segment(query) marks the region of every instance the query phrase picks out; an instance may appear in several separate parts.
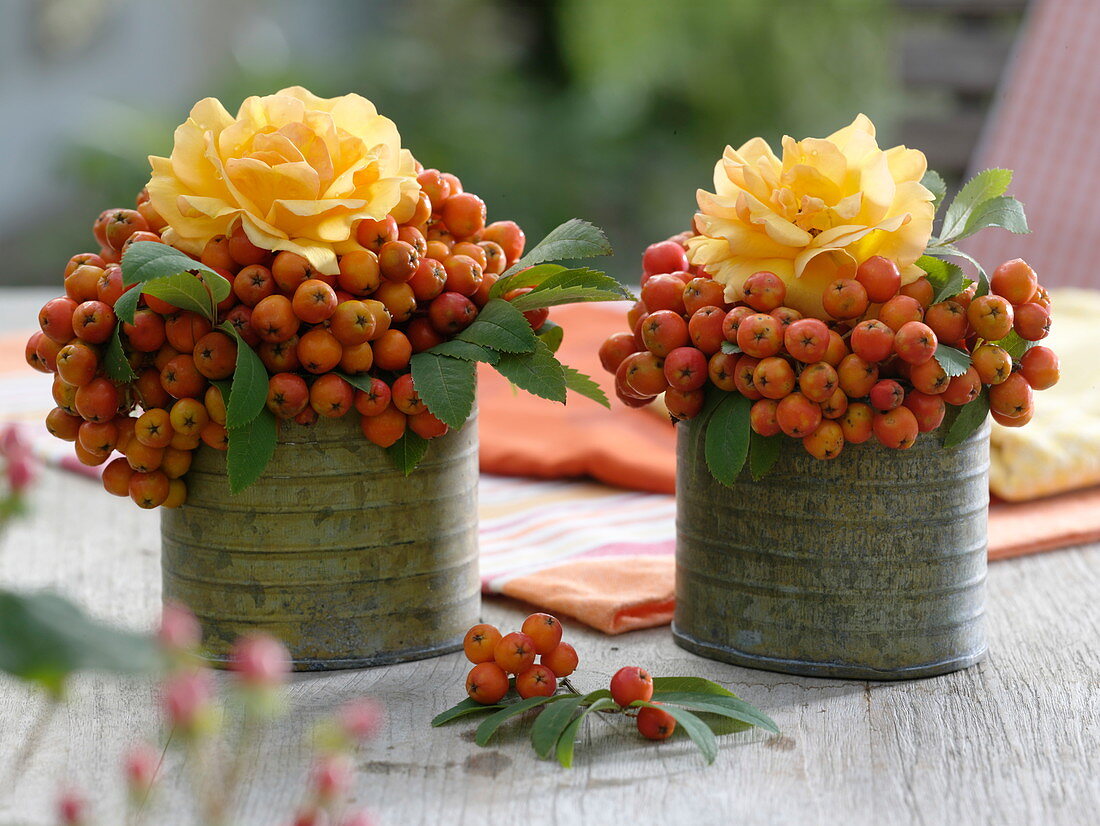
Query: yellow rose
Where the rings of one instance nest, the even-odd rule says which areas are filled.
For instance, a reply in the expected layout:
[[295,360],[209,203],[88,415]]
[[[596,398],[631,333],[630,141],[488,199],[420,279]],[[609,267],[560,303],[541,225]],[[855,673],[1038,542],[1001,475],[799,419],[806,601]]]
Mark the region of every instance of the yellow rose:
[[689,258],[724,285],[727,301],[739,300],[744,279],[762,269],[776,273],[787,285],[787,304],[805,315],[826,318],[821,302],[822,291],[835,278],[852,277],[858,264],[877,254],[898,263],[904,285],[925,274],[913,263],[923,254],[931,234],[934,214],[932,193],[920,183],[928,165],[922,152],[901,146],[886,150],[878,148],[873,123],[861,114],[851,124],[825,139],[784,140],[781,161],[762,138],[753,138],[737,150],[727,147],[714,172],[715,193],[699,190],[694,236],[688,242]]
[[379,115],[371,102],[355,94],[329,99],[320,98],[300,87],[290,87],[270,96],[246,98],[234,119],[214,97],[196,103],[187,121],[176,129],[171,157],[150,157],[153,174],[147,188],[153,205],[168,224],[164,240],[196,256],[213,236],[228,234],[239,220],[252,243],[264,249],[293,251],[307,258],[316,270],[328,274],[337,273],[337,254],[356,248],[352,226],[362,218],[381,219],[391,213],[399,223],[412,216],[419,194],[415,161],[409,150],[402,149],[395,123]]

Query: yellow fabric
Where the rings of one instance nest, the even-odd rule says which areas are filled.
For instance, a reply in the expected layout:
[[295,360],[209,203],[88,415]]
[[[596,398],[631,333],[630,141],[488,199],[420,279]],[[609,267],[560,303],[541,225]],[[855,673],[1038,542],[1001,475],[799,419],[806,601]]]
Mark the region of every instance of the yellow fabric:
[[1008,500],[1021,501],[1100,484],[1100,323],[1100,291],[1063,289],[1052,291],[1053,326],[1050,336],[1041,343],[1055,350],[1060,360],[1061,380],[1054,388],[1036,394],[1035,413],[1030,423],[1022,428],[1007,428],[994,423],[991,441],[990,489],[994,494]]

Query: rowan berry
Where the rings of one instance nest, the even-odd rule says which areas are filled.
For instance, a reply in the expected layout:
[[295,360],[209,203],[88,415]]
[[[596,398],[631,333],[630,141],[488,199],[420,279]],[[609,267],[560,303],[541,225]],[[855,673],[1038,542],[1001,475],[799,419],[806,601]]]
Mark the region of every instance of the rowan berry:
[[494,660],[506,673],[517,674],[531,667],[536,655],[535,643],[528,635],[521,632],[512,632],[502,637],[494,648]]
[[479,703],[486,705],[492,705],[497,703],[507,694],[509,687],[509,680],[507,674],[494,662],[481,662],[473,667],[466,678],[466,690],[469,697]]
[[520,697],[524,699],[535,697],[550,697],[557,691],[557,677],[549,667],[541,664],[533,664],[516,676],[516,690]]
[[881,256],[876,255],[869,258],[859,265],[856,272],[856,280],[863,285],[871,302],[878,303],[883,303],[889,300],[897,294],[901,286],[901,275],[897,264]]
[[657,741],[665,740],[671,737],[676,727],[676,721],[666,710],[650,706],[640,708],[636,721],[637,730],[647,739]]
[[619,669],[612,677],[610,683],[610,691],[613,699],[620,707],[627,707],[637,701],[648,702],[652,697],[654,688],[652,678],[644,669],[634,666],[628,666]]

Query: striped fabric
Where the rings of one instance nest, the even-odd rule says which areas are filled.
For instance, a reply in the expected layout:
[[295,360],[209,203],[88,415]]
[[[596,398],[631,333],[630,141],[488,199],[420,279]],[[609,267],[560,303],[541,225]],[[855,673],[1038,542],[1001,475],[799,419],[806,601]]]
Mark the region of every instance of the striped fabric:
[[1093,189],[1100,189],[1100,154],[1096,150],[1100,120],[1100,62],[1095,51],[1100,40],[1100,3],[1096,0],[1034,0],[1009,71],[1002,80],[999,97],[974,160],[973,172],[990,167],[1008,167],[1016,172],[1010,192],[1025,204],[1032,234],[1020,237],[992,229],[964,243],[965,249],[989,266],[1014,257],[1023,257],[1037,269],[1044,286],[1100,287],[1094,242],[1100,235],[1100,211],[1095,208]]

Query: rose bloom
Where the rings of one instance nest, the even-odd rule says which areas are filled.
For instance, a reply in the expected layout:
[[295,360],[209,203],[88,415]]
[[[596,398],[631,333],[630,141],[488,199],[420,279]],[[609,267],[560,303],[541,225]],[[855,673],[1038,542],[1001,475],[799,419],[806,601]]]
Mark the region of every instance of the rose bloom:
[[246,98],[234,119],[214,97],[196,103],[187,121],[177,128],[170,158],[150,156],[153,174],[147,186],[153,206],[168,224],[163,240],[184,251],[198,256],[212,237],[229,234],[239,220],[252,244],[268,250],[288,250],[306,257],[314,268],[325,274],[337,273],[337,255],[356,248],[352,226],[363,217],[379,220],[390,214],[400,223],[413,215],[419,193],[415,159],[402,147],[395,123],[377,114],[372,102],[353,94],[327,100],[300,87],[290,87],[270,96]]
[[820,300],[823,290],[833,279],[853,277],[859,264],[877,254],[898,264],[905,285],[925,274],[914,263],[924,252],[932,232],[934,195],[920,183],[928,165],[922,152],[901,146],[880,150],[872,121],[860,114],[852,124],[823,139],[783,137],[781,160],[761,137],[752,139],[736,150],[728,146],[714,173],[715,192],[699,191],[694,237],[688,240],[689,259],[725,286],[726,301],[741,300],[744,280],[757,271],[773,271],[787,284],[787,305],[806,315],[827,319]]

